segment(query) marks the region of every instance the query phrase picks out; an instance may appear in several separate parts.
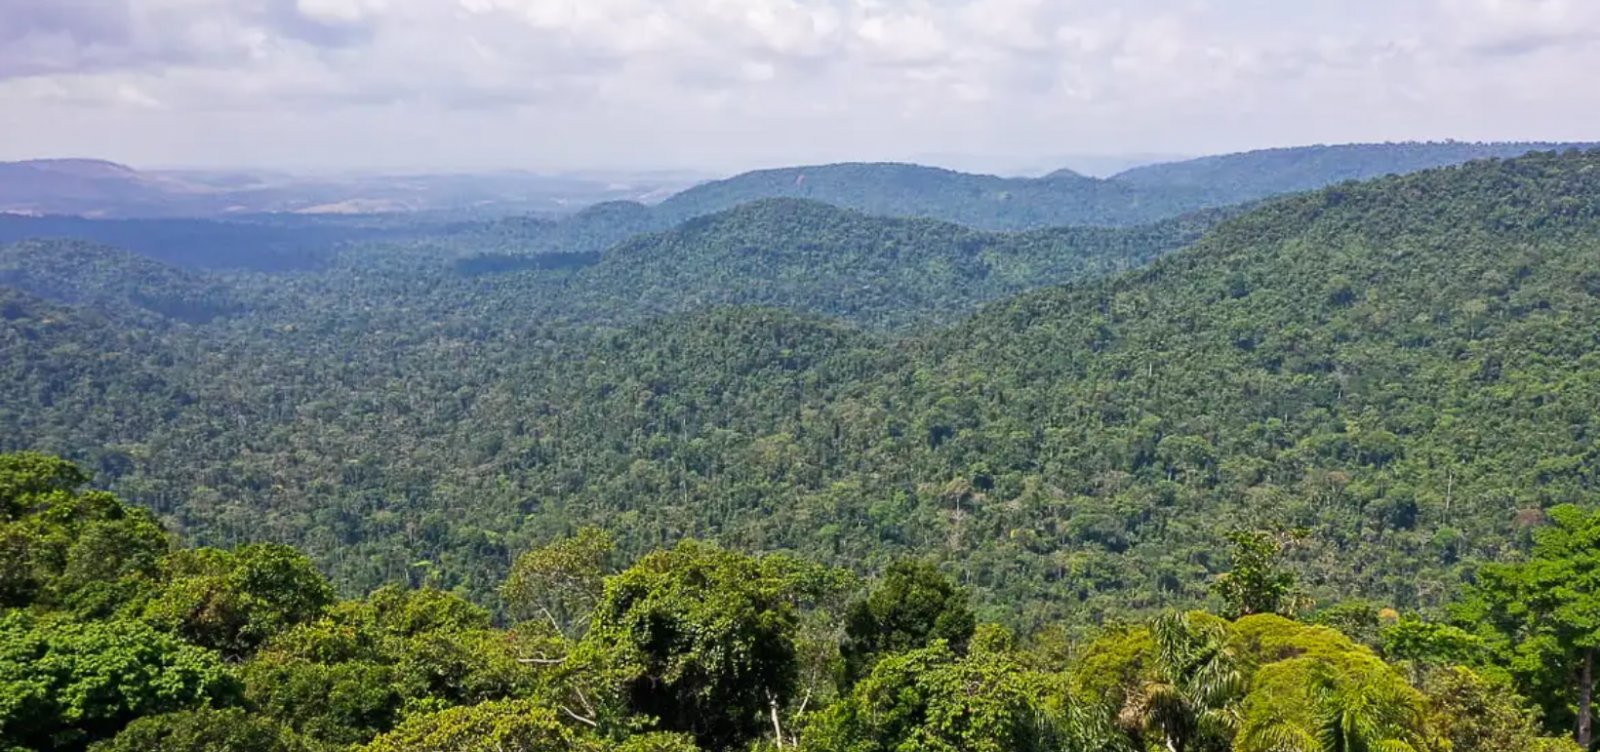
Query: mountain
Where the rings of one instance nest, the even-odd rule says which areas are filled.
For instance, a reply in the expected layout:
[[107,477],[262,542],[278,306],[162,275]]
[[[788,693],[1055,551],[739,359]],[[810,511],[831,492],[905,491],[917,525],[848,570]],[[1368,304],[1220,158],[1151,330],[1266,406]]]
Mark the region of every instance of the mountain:
[[812,200],[879,216],[932,219],[983,230],[1014,231],[1060,226],[1133,226],[1157,222],[1204,209],[1241,204],[1275,196],[1320,188],[1337,183],[1463,163],[1476,159],[1516,157],[1530,152],[1581,148],[1584,144],[1446,142],[1315,146],[1250,152],[1138,167],[1105,179],[1088,177],[1070,169],[1060,169],[1039,178],[1003,178],[911,164],[887,163],[849,163],[761,170],[694,186],[653,206],[619,201],[562,220],[515,219],[493,222],[472,233],[497,253],[598,252],[631,237],[763,199],[786,198]]
[[[0,333],[29,354],[7,383],[12,441],[92,458],[109,482],[198,542],[277,539],[303,545],[349,591],[389,581],[427,581],[488,595],[518,551],[589,524],[610,528],[634,554],[691,535],[754,551],[788,551],[871,571],[904,554],[937,558],[973,590],[982,613],[1024,626],[1064,619],[1078,626],[1205,599],[1232,530],[1283,530],[1294,566],[1313,595],[1326,601],[1357,594],[1399,609],[1443,604],[1482,562],[1511,558],[1551,505],[1594,499],[1600,431],[1600,152],[1529,155],[1338,186],[1269,202],[1213,228],[1191,246],[1141,269],[996,301],[954,327],[897,338],[797,312],[745,307],[701,308],[660,317],[562,318],[563,295],[616,268],[601,264],[556,274],[460,275],[449,265],[341,264],[311,275],[230,275],[229,283],[259,308],[204,324],[74,338],[45,327],[57,309],[0,322]],[[970,232],[924,221],[886,220],[783,200],[700,220],[622,251],[652,282],[620,280],[676,309],[668,288],[712,302],[797,300],[796,277],[816,279],[814,310],[847,310],[854,262],[832,235],[866,233],[925,273],[874,272],[938,289],[975,265]],[[112,348],[126,364],[82,385],[70,375],[95,363],[92,347]],[[109,394],[139,415],[113,425],[102,414]],[[737,277],[750,286],[737,296],[718,291]],[[42,404],[11,395],[50,394]]]
[[1003,178],[907,164],[881,163],[853,163],[761,170],[697,186],[664,200],[656,210],[680,220],[715,212],[757,199],[787,197],[819,201],[872,214],[900,217],[926,217],[986,230],[1015,230],[1068,225],[1130,225],[1151,222],[1209,206],[1200,192],[1186,189],[1166,189],[1146,192],[1130,185],[1089,178],[1064,170],[1043,178]]
[[299,218],[292,221],[228,221],[197,219],[130,219],[98,220],[66,216],[35,217],[0,214],[0,243],[39,239],[71,239],[133,251],[163,263],[198,270],[239,269],[278,271],[315,268],[326,263],[341,246],[351,243],[410,236],[410,229],[345,224],[335,219]]
[[74,241],[31,241],[0,246],[0,287],[12,287],[56,302],[83,305],[108,313],[141,315],[145,314],[192,323],[205,323],[219,317],[241,313],[243,308],[227,287],[144,256],[113,248]]
[[586,304],[600,311],[633,310],[677,312],[718,305],[762,305],[845,319],[864,325],[889,329],[954,320],[986,301],[1046,285],[1127,270],[1186,245],[1224,215],[1217,213],[1133,229],[1070,228],[1018,233],[986,233],[934,220],[882,218],[801,199],[765,199],[687,222],[667,232],[644,235],[611,248],[575,277],[560,299],[567,310]]
[[319,215],[432,212],[455,212],[464,217],[533,212],[563,214],[593,203],[616,200],[650,200],[693,183],[690,176],[658,173],[634,175],[552,175],[515,171],[450,174],[357,174],[308,176],[266,171],[140,170],[100,159],[48,159],[0,163],[0,214],[61,215],[108,218],[214,218],[263,213],[295,213]]
[[1464,163],[1472,160],[1517,157],[1531,152],[1594,148],[1600,144],[1537,142],[1478,143],[1449,141],[1369,144],[1320,145],[1252,151],[1135,167],[1112,176],[1114,181],[1148,190],[1202,190],[1210,200],[1226,204],[1315,189],[1349,180],[1362,180]]

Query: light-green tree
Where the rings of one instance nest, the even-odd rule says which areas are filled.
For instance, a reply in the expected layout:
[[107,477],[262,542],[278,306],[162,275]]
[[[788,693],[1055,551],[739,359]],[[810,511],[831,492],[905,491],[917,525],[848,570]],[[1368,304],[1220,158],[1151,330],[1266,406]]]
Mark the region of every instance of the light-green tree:
[[1284,547],[1277,537],[1262,531],[1236,531],[1227,536],[1232,545],[1232,569],[1218,578],[1212,587],[1224,603],[1224,615],[1231,618],[1260,614],[1277,614],[1292,617],[1306,606],[1307,597],[1299,590],[1296,576],[1282,567],[1281,561]]
[[36,617],[21,611],[0,615],[0,749],[81,750],[91,742],[112,737],[128,723],[143,716],[188,709],[213,701],[224,701],[236,695],[237,685],[217,655],[135,621],[105,621],[83,622],[61,617]]
[[1026,670],[1009,654],[975,647],[969,655],[960,655],[941,640],[935,640],[929,647],[884,656],[852,690],[816,718],[803,737],[804,749],[820,752],[1038,752],[1061,749],[1081,749],[1072,724],[1076,717],[1069,712],[1062,683],[1058,679]]

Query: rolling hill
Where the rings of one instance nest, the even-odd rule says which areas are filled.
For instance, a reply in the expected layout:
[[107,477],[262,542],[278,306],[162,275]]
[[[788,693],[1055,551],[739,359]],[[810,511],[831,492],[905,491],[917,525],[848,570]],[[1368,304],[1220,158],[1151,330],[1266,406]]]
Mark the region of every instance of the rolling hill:
[[[279,296],[259,313],[161,334],[127,333],[159,349],[39,328],[55,313],[0,322],[10,342],[29,342],[30,363],[9,388],[25,394],[42,378],[55,385],[49,408],[19,407],[28,445],[91,455],[117,487],[199,542],[269,538],[300,543],[351,591],[389,580],[430,581],[487,594],[518,550],[589,523],[615,530],[631,552],[696,535],[748,550],[804,552],[822,560],[872,569],[901,554],[936,556],[977,591],[984,612],[1025,626],[1063,617],[1077,624],[1204,599],[1226,534],[1239,527],[1310,531],[1291,556],[1313,594],[1327,599],[1357,593],[1400,608],[1442,603],[1480,562],[1511,556],[1550,505],[1593,500],[1600,447],[1600,152],[1532,155],[1343,185],[1271,202],[1220,224],[1191,246],[1140,270],[1004,299],[949,329],[896,340],[801,313],[727,306],[590,327],[531,313],[529,288],[435,271],[350,268],[331,276],[236,278],[252,295]],[[694,274],[766,275],[766,303],[800,294],[782,285],[804,270],[819,281],[820,310],[851,303],[829,247],[830,228],[859,228],[860,214],[775,201],[695,222],[631,248],[635,265],[676,281],[642,289],[711,296],[720,280],[693,287]],[[939,268],[974,262],[959,232],[949,246],[921,239],[936,223],[871,220],[881,244]],[[81,385],[67,375],[97,346],[140,353],[132,381]],[[104,394],[146,394],[142,407],[157,415],[109,427],[94,413]],[[816,245],[760,235],[801,220]],[[605,262],[537,289],[553,300]]]
[[670,231],[636,237],[604,252],[596,263],[576,275],[559,300],[564,309],[672,313],[719,305],[759,305],[845,319],[862,325],[892,329],[957,320],[981,303],[1025,290],[1134,268],[1186,245],[1226,214],[1218,212],[1133,229],[1069,228],[1017,233],[986,233],[934,220],[875,217],[809,200],[769,198],[685,222]]
[[1363,180],[1459,164],[1482,159],[1518,157],[1536,151],[1559,151],[1594,148],[1597,143],[1503,142],[1478,143],[1453,141],[1323,145],[1259,150],[1136,167],[1113,175],[1113,181],[1148,190],[1176,189],[1202,191],[1209,200],[1227,204],[1316,189],[1346,181]]

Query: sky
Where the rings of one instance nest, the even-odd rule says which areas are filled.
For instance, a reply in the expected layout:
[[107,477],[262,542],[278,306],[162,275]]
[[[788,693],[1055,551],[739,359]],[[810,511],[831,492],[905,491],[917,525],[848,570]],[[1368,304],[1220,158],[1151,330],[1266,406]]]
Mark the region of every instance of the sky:
[[1300,144],[1403,140],[1600,140],[1600,0],[441,0],[0,0],[0,160],[68,156],[108,158],[139,166],[248,167],[299,170],[390,169],[691,169],[720,171],[806,162],[946,158],[1022,164],[1066,155],[1201,154]]

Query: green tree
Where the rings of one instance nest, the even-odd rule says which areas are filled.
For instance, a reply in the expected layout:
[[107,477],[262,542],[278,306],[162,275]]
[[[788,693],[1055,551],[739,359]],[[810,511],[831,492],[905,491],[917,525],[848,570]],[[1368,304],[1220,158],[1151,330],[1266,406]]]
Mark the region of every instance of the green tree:
[[389,732],[380,736],[361,748],[362,752],[545,752],[549,750],[569,750],[573,752],[603,752],[604,746],[561,718],[555,710],[527,700],[501,700],[469,706],[456,707],[411,717]]
[[277,722],[238,708],[216,709],[203,707],[194,710],[144,717],[131,723],[111,740],[98,743],[90,748],[90,752],[312,752],[311,747]]
[[1538,726],[1539,711],[1524,706],[1524,701],[1506,681],[1489,679],[1465,667],[1451,666],[1426,670],[1421,685],[1427,698],[1430,729],[1443,741],[1448,743],[1448,752],[1506,752],[1513,750],[1532,752],[1579,752],[1579,748],[1569,737],[1556,738],[1541,736]]
[[1592,748],[1597,655],[1600,651],[1600,513],[1571,506],[1558,506],[1548,511],[1549,524],[1535,533],[1532,551],[1525,562],[1486,565],[1479,570],[1477,583],[1458,607],[1456,616],[1464,627],[1480,631],[1516,677],[1520,688],[1543,707],[1549,722],[1567,726],[1583,749]]
[[1233,643],[1242,660],[1259,666],[1248,678],[1248,691],[1240,706],[1240,722],[1234,748],[1237,752],[1421,752],[1431,749],[1424,697],[1408,683],[1398,670],[1384,663],[1372,651],[1332,629],[1299,624],[1276,615],[1257,615],[1237,620],[1232,627]]
[[575,535],[526,552],[518,556],[501,590],[502,597],[513,616],[524,619],[536,617],[546,619],[562,634],[571,635],[585,620],[602,591],[604,576],[609,573],[608,561],[615,548],[615,541],[608,533],[596,528],[583,528]]
[[1239,703],[1245,691],[1245,676],[1230,644],[1226,622],[1207,614],[1191,613],[1172,613],[1156,619],[1150,628],[1156,647],[1156,680],[1146,683],[1141,689],[1136,703],[1125,708],[1145,731],[1158,734],[1170,752],[1193,750],[1227,751],[1239,724]]
[[249,544],[230,552],[212,548],[180,551],[171,555],[163,565],[168,581],[160,593],[145,607],[144,618],[153,624],[172,631],[197,644],[216,649],[233,658],[247,655],[266,639],[294,625],[316,618],[334,601],[334,592],[326,579],[303,553],[291,547],[274,544]]
[[820,714],[805,732],[803,748],[820,752],[1042,752],[1066,747],[1072,739],[1071,719],[1060,683],[1026,670],[1010,655],[977,650],[963,657],[939,639],[927,647],[884,656],[850,692]]
[[867,596],[848,607],[845,619],[845,637],[840,647],[843,664],[839,684],[842,693],[872,670],[872,665],[883,655],[926,647],[936,640],[943,640],[953,651],[962,652],[975,629],[976,619],[968,604],[968,595],[930,562],[906,559],[894,562]]
[[60,617],[35,617],[19,611],[0,615],[0,746],[47,750],[81,750],[92,742],[112,737],[130,722],[142,716],[181,710],[235,697],[237,685],[216,655],[134,621],[82,622]]
[[720,750],[737,748],[763,734],[771,718],[787,704],[796,684],[797,662],[794,635],[798,619],[783,580],[766,577],[758,560],[695,541],[685,541],[672,549],[649,554],[623,572],[608,578],[579,651],[580,663],[597,666],[616,687],[628,712],[655,719],[660,730],[690,734],[704,747]]
[[1305,600],[1297,585],[1297,578],[1280,565],[1284,547],[1272,534],[1259,531],[1236,531],[1227,536],[1232,545],[1232,569],[1218,578],[1213,587],[1224,603],[1224,614],[1230,618],[1259,614],[1279,614],[1292,617],[1301,609]]
[[0,454],[0,566],[0,606],[42,605],[69,609],[84,617],[107,616],[150,591],[158,574],[158,561],[170,549],[166,534],[148,512],[127,506],[106,492],[80,490],[89,478],[79,467],[55,457],[32,453]]

